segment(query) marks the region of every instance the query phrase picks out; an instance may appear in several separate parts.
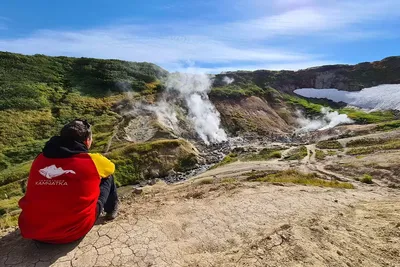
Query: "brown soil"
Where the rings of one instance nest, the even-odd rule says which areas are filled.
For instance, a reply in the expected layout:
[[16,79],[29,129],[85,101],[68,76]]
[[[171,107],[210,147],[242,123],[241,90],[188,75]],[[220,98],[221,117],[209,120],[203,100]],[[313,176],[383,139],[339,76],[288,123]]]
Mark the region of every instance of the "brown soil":
[[[387,187],[379,178],[370,186],[353,180],[350,173],[324,168],[330,165],[337,165],[342,162],[359,160],[339,151],[339,156],[328,156],[324,161],[315,159],[315,145],[308,145],[308,155],[304,160],[290,162],[279,160],[252,162],[238,162],[209,171],[196,178],[180,184],[170,185],[159,183],[151,187],[146,187],[140,195],[129,193],[122,202],[120,216],[113,222],[99,222],[83,240],[67,245],[60,246],[40,244],[20,237],[18,230],[6,234],[1,238],[0,253],[0,266],[180,266],[184,267],[229,266],[400,266],[400,190]],[[259,171],[283,170],[290,168],[295,168],[305,172],[316,172],[325,177],[351,181],[356,189],[339,189],[293,185],[246,182],[240,178],[246,176],[246,172]],[[369,158],[383,164],[395,164],[386,153],[378,153],[361,159],[367,162]],[[392,151],[393,155],[399,155],[397,151]],[[233,177],[239,180],[227,179]]]
[[299,186],[281,186],[252,183],[221,184],[207,185],[184,184],[172,186],[158,185],[140,196],[127,198],[122,205],[122,214],[116,221],[97,225],[92,230],[82,241],[69,245],[59,246],[45,245],[22,239],[16,231],[2,238],[0,250],[0,266],[216,266],[397,266],[400,255],[400,211],[398,191],[379,187],[359,186],[354,190],[346,190]]
[[290,125],[294,125],[294,119],[290,112],[284,109],[274,108],[265,100],[258,97],[252,96],[253,97],[242,98],[238,100],[223,100],[213,101],[213,102],[220,113],[224,126],[232,132],[256,132],[260,134],[266,134],[270,135],[277,134],[281,135],[288,132],[293,129]]

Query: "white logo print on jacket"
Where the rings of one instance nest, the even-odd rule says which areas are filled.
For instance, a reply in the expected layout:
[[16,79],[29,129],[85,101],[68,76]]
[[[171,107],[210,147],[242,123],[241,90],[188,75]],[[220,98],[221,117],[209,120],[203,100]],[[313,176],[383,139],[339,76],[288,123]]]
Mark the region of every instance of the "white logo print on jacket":
[[58,168],[54,165],[50,165],[52,166],[49,166],[39,170],[39,172],[40,174],[48,179],[51,179],[55,177],[61,176],[61,175],[70,173],[73,174],[77,174],[72,170],[64,170],[60,167]]

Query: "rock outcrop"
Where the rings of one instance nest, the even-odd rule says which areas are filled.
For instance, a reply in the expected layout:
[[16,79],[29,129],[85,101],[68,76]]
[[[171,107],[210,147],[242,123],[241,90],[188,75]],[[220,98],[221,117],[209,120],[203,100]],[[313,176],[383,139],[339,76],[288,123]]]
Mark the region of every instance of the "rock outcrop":
[[334,88],[341,90],[353,91],[357,91],[363,88],[370,87],[382,84],[400,84],[400,56],[392,56],[379,61],[362,63],[355,65],[330,65],[317,67],[296,71],[271,71],[267,70],[247,71],[241,71],[229,72],[217,75],[214,85],[219,86],[224,85],[223,78],[226,76],[234,79],[233,84],[238,83],[246,83],[251,82],[262,88],[271,87],[284,92],[290,93],[299,88],[315,88],[319,89]]

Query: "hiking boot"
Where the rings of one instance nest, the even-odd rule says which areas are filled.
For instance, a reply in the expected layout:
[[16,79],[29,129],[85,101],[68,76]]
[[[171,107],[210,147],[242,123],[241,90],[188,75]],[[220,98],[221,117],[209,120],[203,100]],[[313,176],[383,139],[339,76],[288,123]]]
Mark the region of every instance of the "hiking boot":
[[106,212],[105,218],[108,220],[114,220],[118,215],[118,213],[119,205],[117,201],[116,203],[113,210],[110,212]]

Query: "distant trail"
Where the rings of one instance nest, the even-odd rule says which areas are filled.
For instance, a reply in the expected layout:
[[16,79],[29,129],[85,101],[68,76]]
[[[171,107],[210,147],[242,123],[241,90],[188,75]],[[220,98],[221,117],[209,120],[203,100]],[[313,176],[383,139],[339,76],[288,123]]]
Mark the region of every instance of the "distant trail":
[[113,134],[110,138],[108,142],[105,151],[104,149],[104,153],[108,153],[110,149],[112,142],[112,141],[116,136],[118,132],[120,126],[124,121],[125,120],[121,117],[120,121],[115,125],[113,130]]

